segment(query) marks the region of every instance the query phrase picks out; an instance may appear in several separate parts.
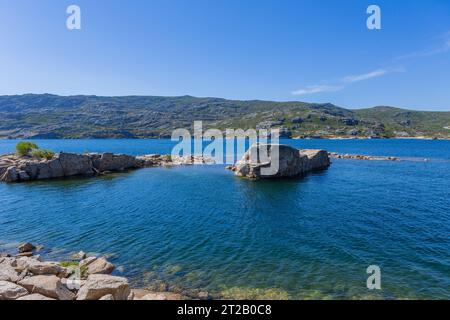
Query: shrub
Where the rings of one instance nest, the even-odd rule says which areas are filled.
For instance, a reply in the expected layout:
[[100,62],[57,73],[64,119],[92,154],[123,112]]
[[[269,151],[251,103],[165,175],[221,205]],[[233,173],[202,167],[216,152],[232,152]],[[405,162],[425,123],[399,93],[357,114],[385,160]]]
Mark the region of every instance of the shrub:
[[32,151],[32,156],[43,159],[47,159],[48,160],[52,159],[55,154],[54,152],[50,150],[38,149]]
[[30,154],[33,150],[37,150],[38,148],[39,147],[35,144],[31,142],[26,142],[22,141],[22,142],[17,143],[16,147],[16,151],[19,156],[25,156]]

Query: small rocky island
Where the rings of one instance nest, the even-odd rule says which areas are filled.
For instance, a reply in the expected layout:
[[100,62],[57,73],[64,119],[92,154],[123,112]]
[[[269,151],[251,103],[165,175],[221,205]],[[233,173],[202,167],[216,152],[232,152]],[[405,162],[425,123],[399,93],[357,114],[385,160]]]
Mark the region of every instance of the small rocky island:
[[299,150],[287,145],[277,145],[278,152],[274,153],[273,149],[275,145],[261,144],[253,144],[244,155],[243,158],[234,165],[227,168],[235,172],[236,176],[254,179],[262,179],[285,178],[298,177],[315,170],[327,169],[331,164],[328,152],[324,150]]

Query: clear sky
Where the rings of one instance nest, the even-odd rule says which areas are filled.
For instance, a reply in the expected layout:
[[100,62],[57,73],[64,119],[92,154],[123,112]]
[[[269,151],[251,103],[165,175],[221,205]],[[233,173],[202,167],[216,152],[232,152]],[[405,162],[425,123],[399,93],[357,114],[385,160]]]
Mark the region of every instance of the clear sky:
[[[239,99],[296,100],[312,102],[331,102],[340,106],[354,108],[387,105],[426,110],[450,110],[450,0],[341,0],[272,0],[70,0],[0,0],[0,94],[51,93],[64,95],[81,94],[112,95],[175,95],[209,96]],[[382,30],[368,30],[366,9],[372,3],[381,7]],[[67,8],[71,3],[81,7],[81,30],[66,29]]]

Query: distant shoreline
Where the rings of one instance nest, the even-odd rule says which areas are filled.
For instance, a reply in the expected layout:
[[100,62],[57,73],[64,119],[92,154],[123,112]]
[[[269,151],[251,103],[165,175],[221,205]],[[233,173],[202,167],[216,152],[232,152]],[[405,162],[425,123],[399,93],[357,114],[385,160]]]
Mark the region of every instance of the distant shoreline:
[[[309,137],[305,138],[294,137],[290,138],[280,138],[280,140],[429,140],[450,141],[450,137],[446,138],[424,137],[397,137],[381,138],[359,137],[327,137],[313,138]],[[76,141],[79,140],[172,140],[169,138],[113,138],[115,137],[103,138],[88,137],[82,138],[10,138],[0,137],[0,141],[5,141],[9,140],[14,141],[27,140],[25,141],[41,140],[39,141],[72,140]],[[223,140],[228,140],[227,138]]]

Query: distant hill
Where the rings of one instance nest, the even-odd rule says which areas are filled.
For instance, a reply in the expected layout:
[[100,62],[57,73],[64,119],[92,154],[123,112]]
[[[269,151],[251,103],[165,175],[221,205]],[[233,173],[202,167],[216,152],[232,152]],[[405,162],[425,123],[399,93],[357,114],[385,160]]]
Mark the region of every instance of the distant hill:
[[325,138],[342,137],[369,137],[376,138],[411,137],[450,138],[450,112],[430,112],[414,111],[390,107],[376,107],[368,109],[350,110],[330,104],[322,104],[298,102],[243,101],[214,98],[198,98],[189,96],[171,97],[145,96],[106,97],[92,96],[61,96],[46,94],[29,94],[25,95],[0,96],[0,138],[22,139],[27,138],[150,138],[169,137],[173,129],[180,128],[192,129],[194,120],[204,120],[204,128],[217,128],[223,130],[227,128],[280,128],[285,137]]

